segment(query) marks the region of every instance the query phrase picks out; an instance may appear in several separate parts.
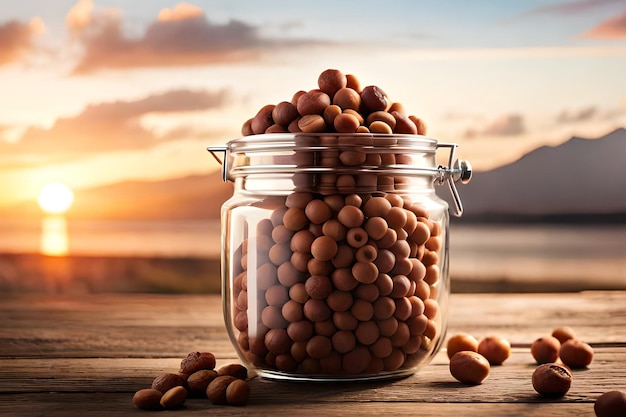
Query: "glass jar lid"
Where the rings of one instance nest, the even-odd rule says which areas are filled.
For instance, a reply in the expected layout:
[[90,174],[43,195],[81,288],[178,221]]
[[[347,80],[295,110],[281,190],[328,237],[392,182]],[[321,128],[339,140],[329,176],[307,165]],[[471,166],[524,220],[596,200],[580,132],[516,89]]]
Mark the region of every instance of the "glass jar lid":
[[[207,147],[209,151],[222,166],[222,174],[224,181],[233,181],[238,178],[259,175],[313,175],[329,173],[338,174],[365,174],[406,176],[410,177],[421,176],[430,177],[435,184],[449,183],[455,206],[454,215],[460,216],[463,210],[459,195],[454,183],[460,179],[463,184],[470,181],[472,173],[470,162],[455,160],[456,143],[441,143],[434,139],[418,135],[357,133],[353,134],[323,133],[318,134],[298,133],[277,133],[247,136],[230,141],[224,146]],[[435,157],[438,149],[449,149],[448,166],[437,166]]]

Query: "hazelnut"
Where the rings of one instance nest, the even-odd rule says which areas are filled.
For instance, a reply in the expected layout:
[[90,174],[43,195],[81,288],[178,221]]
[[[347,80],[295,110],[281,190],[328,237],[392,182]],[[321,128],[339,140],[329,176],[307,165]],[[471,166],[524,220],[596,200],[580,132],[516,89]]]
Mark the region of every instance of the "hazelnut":
[[256,134],[261,134],[265,132],[265,130],[274,124],[274,122],[272,119],[272,115],[275,105],[269,104],[261,108],[257,114],[250,123],[250,127],[252,131]]
[[563,363],[571,368],[585,368],[592,362],[593,356],[593,348],[588,344],[576,339],[570,339],[561,345],[559,354],[560,358]]
[[229,375],[234,377],[238,379],[246,380],[248,375],[248,371],[246,367],[240,364],[234,363],[232,364],[225,365],[218,369],[217,374],[218,376]]
[[626,415],[626,393],[615,390],[613,391],[609,391],[604,393],[598,397],[594,404],[594,410],[597,417],[617,417]]
[[302,132],[309,133],[318,133],[323,132],[326,128],[326,124],[324,119],[321,115],[315,114],[308,114],[301,117],[298,121],[298,127]]
[[159,391],[163,394],[172,388],[178,386],[185,386],[186,382],[184,378],[180,375],[172,373],[165,373],[158,376],[154,379],[152,383],[151,388]]
[[320,90],[312,90],[302,95],[298,100],[296,107],[300,115],[304,116],[307,115],[319,115],[323,114],[325,108],[331,104],[330,98],[327,94]]
[[491,337],[487,337],[481,340],[478,346],[478,352],[485,357],[489,361],[491,365],[501,365],[510,356],[511,348],[509,340],[493,336]]
[[228,403],[226,397],[226,388],[234,381],[238,379],[234,377],[229,375],[222,375],[224,376],[219,376],[209,383],[206,390],[206,394],[211,403],[217,405],[224,405]]
[[548,337],[537,338],[531,345],[531,354],[538,364],[551,363],[555,362],[559,356],[560,344],[559,340],[552,336],[546,336]]
[[422,119],[417,117],[413,115],[410,115],[409,118],[415,125],[417,130],[417,134],[420,135],[426,135],[427,131],[427,127],[425,123]]
[[577,338],[575,333],[572,328],[571,328],[567,326],[563,326],[554,329],[551,335],[556,338],[558,339],[561,344],[565,343],[567,340],[571,339],[575,339]]
[[204,394],[209,383],[218,376],[217,372],[214,370],[199,370],[190,375],[187,379],[187,384],[189,391],[195,394]]
[[244,380],[236,379],[229,384],[226,389],[226,400],[228,404],[238,406],[245,405],[250,395],[250,388],[248,383]]
[[447,354],[450,359],[458,352],[463,351],[469,351],[478,352],[478,340],[473,336],[466,333],[457,333],[449,338],[447,345]]
[[136,392],[133,397],[133,403],[136,408],[146,410],[160,410],[162,407],[160,403],[163,394],[158,390],[150,388],[151,389],[142,389]]
[[359,110],[361,103],[361,98],[358,92],[351,88],[346,87],[341,89],[336,92],[333,98],[333,104],[339,106],[341,110],[351,109],[357,111]]
[[364,106],[369,112],[382,111],[386,110],[388,106],[388,99],[386,93],[380,88],[376,86],[368,86],[362,89],[361,96],[361,101]]
[[294,120],[299,116],[296,106],[289,102],[284,101],[275,106],[272,112],[272,118],[275,123],[281,126],[286,127]]
[[566,367],[555,363],[545,363],[536,368],[532,375],[532,384],[534,388],[540,395],[545,396],[559,397],[565,395],[570,388],[572,380],[572,374]]
[[320,74],[318,79],[318,83],[319,89],[327,94],[331,97],[339,90],[346,87],[347,83],[347,79],[345,75],[340,71],[335,69],[327,69]]
[[190,352],[181,362],[180,368],[180,372],[190,374],[195,372],[199,370],[206,369],[210,370],[215,368],[216,361],[215,357],[212,353],[208,352]]
[[176,386],[163,394],[160,400],[160,404],[163,408],[168,409],[176,409],[182,407],[187,397],[187,391],[184,387],[180,386]]
[[458,351],[450,360],[449,368],[452,375],[454,377],[459,381],[465,384],[480,384],[489,376],[490,370],[489,361],[477,352],[469,351]]

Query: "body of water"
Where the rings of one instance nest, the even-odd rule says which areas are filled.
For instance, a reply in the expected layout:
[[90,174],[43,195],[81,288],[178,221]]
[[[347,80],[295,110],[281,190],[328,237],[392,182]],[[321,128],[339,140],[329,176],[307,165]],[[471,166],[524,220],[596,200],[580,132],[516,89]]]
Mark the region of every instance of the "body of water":
[[568,225],[560,224],[470,225],[454,224],[450,232],[450,268],[452,277],[481,281],[508,280],[539,282],[545,281],[562,282],[577,282],[594,281],[597,287],[612,286],[616,284],[622,287],[626,287],[626,225]]
[[54,255],[135,256],[182,257],[220,257],[220,222],[191,221],[187,220],[163,221],[69,221],[56,217],[43,218],[41,223],[0,221],[0,252],[9,253],[44,253]]
[[[483,225],[452,224],[450,235],[450,270],[453,278],[484,281],[501,280],[521,280],[538,282],[542,280],[575,281],[594,280],[598,283],[619,283],[626,286],[626,225]],[[61,221],[57,219],[45,219],[40,223],[0,222],[0,253],[36,253],[111,256],[206,257],[218,258],[220,254],[220,226],[218,222],[192,221],[148,222],[100,221]]]

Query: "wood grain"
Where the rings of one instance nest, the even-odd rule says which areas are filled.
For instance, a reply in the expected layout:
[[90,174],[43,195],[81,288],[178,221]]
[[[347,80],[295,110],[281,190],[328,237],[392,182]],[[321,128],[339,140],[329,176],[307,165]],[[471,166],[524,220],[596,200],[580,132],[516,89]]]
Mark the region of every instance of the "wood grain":
[[[464,330],[477,336],[496,335],[508,338],[514,345],[512,356],[501,366],[492,368],[489,378],[479,386],[463,386],[450,376],[446,352],[440,352],[431,364],[414,375],[400,380],[372,383],[322,384],[278,382],[255,378],[251,380],[252,396],[246,407],[218,407],[201,398],[188,399],[185,408],[175,413],[181,416],[210,415],[221,416],[246,415],[361,415],[480,416],[491,415],[530,416],[593,416],[593,402],[601,393],[611,389],[626,390],[626,292],[586,292],[561,294],[452,294],[449,305],[449,334]],[[238,361],[224,329],[219,295],[119,295],[111,294],[71,296],[27,295],[0,298],[0,412],[1,416],[66,416],[85,415],[120,416],[133,415],[132,396],[136,390],[147,387],[159,373],[177,371],[181,359],[190,351],[209,350],[216,354],[219,365]],[[575,370],[571,391],[561,399],[543,399],[534,392],[529,378],[536,366],[529,351],[529,343],[560,325],[572,326],[580,338],[592,344],[595,352],[594,360],[587,370]]]

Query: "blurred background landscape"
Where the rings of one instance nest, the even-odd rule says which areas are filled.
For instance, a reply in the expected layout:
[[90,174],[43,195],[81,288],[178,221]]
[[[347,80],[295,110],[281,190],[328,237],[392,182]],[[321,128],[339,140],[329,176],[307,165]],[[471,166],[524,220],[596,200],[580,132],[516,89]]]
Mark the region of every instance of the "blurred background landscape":
[[[329,67],[358,75],[363,85],[376,84],[428,124],[430,137],[460,144],[458,156],[471,162],[475,171],[471,183],[458,186],[466,213],[451,221],[451,271],[453,291],[537,291],[626,288],[626,76],[626,5],[614,0],[467,2],[398,1],[384,6],[378,2],[316,2],[310,5],[273,1],[257,3],[238,1],[105,1],[24,0],[18,4],[0,3],[0,288],[0,292],[219,292],[220,206],[232,193],[232,185],[222,182],[220,168],[205,148],[239,137],[241,124],[265,104],[289,100],[295,91],[315,88],[318,74]],[[441,197],[449,200],[448,189],[440,187]]]

